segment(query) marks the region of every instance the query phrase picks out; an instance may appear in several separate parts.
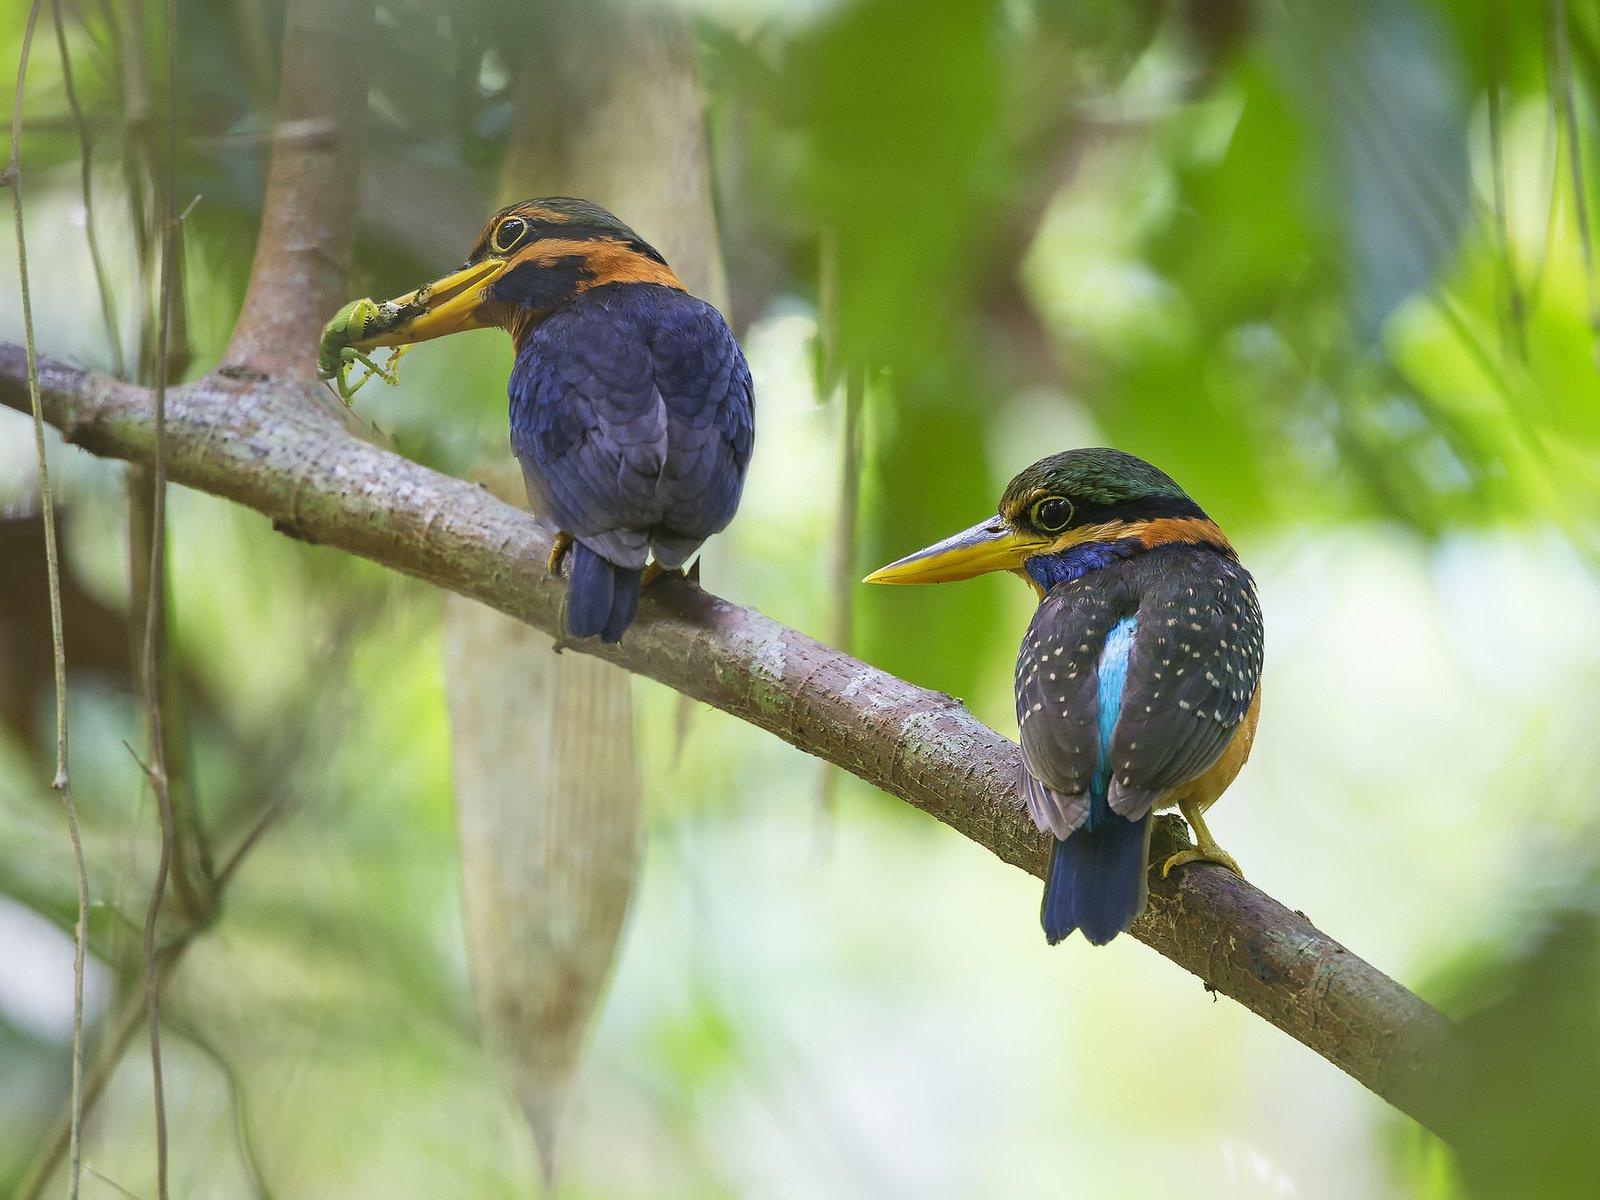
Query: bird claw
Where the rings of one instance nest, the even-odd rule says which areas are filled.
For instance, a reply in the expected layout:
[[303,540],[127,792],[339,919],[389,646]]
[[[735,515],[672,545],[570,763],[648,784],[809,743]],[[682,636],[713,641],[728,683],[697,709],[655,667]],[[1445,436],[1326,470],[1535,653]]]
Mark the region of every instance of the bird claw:
[[1161,876],[1164,880],[1173,869],[1196,862],[1211,862],[1227,868],[1243,879],[1244,875],[1237,861],[1217,844],[1206,825],[1199,808],[1185,803],[1179,803],[1179,810],[1194,831],[1197,845],[1170,855],[1161,864]]
[[1161,864],[1161,875],[1164,880],[1173,869],[1196,862],[1208,862],[1217,864],[1230,870],[1240,877],[1244,878],[1242,870],[1232,856],[1213,843],[1176,852],[1168,856]]
[[670,570],[658,562],[651,562],[645,568],[641,576],[640,585],[644,587],[667,575],[672,575],[682,578],[687,574],[682,568]]
[[552,575],[559,575],[561,564],[574,542],[574,535],[561,530],[556,534],[553,545],[547,560],[547,572]]

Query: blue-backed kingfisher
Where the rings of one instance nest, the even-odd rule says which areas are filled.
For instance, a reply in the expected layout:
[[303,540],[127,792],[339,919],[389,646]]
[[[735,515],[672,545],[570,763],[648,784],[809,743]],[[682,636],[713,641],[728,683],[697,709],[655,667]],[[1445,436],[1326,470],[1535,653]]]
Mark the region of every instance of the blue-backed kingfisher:
[[532,508],[560,531],[548,566],[553,573],[570,549],[572,579],[564,617],[568,635],[617,642],[635,618],[642,583],[661,570],[681,570],[706,539],[730,523],[739,502],[753,444],[753,391],[749,367],[727,323],[713,306],[689,294],[660,254],[610,212],[586,200],[552,196],[508,206],[487,222],[462,268],[381,306],[364,302],[361,335],[337,339],[334,350],[401,346],[473,328],[498,327],[511,333],[517,351],[509,382],[511,446],[522,468]]
[[1202,815],[1232,782],[1250,753],[1258,716],[1264,633],[1254,583],[1221,530],[1169,475],[1121,450],[1072,449],[1036,462],[1010,481],[996,516],[872,573],[867,583],[951,582],[996,570],[1014,571],[1030,583],[1040,599],[1018,655],[1014,684],[1021,745],[1020,791],[1035,824],[1056,839],[1040,917],[1050,944],[1078,929],[1097,946],[1128,930],[1145,905],[1152,813],[1176,805],[1194,830],[1198,846],[1167,857],[1161,871],[1201,859],[1240,869],[1212,838]]

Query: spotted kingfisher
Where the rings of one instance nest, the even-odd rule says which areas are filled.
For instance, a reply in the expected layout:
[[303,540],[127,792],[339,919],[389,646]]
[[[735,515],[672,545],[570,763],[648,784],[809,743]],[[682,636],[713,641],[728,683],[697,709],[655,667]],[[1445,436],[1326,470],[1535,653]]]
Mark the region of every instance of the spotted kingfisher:
[[689,294],[659,252],[608,211],[586,200],[551,196],[509,206],[489,219],[462,267],[410,293],[369,309],[363,333],[339,341],[354,351],[405,345],[475,328],[494,326],[510,332],[517,352],[509,381],[511,446],[522,468],[531,507],[560,530],[548,567],[554,573],[570,551],[572,573],[564,624],[570,637],[617,642],[636,617],[641,585],[661,571],[682,569],[707,538],[728,526],[738,506],[753,445],[753,390],[749,367],[728,325],[713,306]]
[[1040,460],[1016,476],[1006,489],[996,516],[877,570],[866,582],[902,584],[962,580],[995,570],[1013,571],[1034,587],[1039,603],[1019,650],[1014,686],[1021,747],[1019,789],[1035,825],[1056,839],[1040,917],[1048,942],[1055,945],[1076,929],[1098,946],[1129,929],[1146,904],[1151,815],[1176,805],[1194,831],[1197,846],[1167,857],[1161,873],[1198,860],[1240,869],[1212,838],[1202,815],[1233,781],[1250,753],[1258,716],[1264,633],[1254,583],[1219,527],[1168,475],[1138,457],[1113,449],[1075,449]]

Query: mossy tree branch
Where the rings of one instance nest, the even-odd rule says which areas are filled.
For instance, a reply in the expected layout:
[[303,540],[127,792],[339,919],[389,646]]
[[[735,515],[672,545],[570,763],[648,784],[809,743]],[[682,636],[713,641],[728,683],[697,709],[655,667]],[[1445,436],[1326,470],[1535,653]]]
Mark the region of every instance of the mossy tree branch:
[[[546,632],[557,634],[565,585],[544,572],[551,535],[537,520],[470,484],[439,474],[353,437],[308,384],[217,374],[169,394],[166,409],[169,478],[255,509],[291,536],[333,546],[482,602]],[[958,700],[916,687],[776,622],[690,586],[669,580],[646,591],[638,625],[614,648],[590,640],[571,649],[600,656],[759,726],[927,812],[1012,865],[1043,877],[1049,844],[1030,823],[1016,795],[1017,746],[977,721]],[[1200,865],[1151,882],[1151,903],[1133,933],[1213,988],[1241,1002],[1437,1133],[1455,1062],[1455,1029],[1437,1011],[1264,893],[1220,868]],[[44,359],[39,374],[46,417],[68,441],[98,455],[143,462],[153,451],[153,405],[148,391]],[[0,341],[0,404],[27,407],[26,374],[22,348]],[[1169,818],[1155,835],[1158,859],[1182,840],[1182,822]]]

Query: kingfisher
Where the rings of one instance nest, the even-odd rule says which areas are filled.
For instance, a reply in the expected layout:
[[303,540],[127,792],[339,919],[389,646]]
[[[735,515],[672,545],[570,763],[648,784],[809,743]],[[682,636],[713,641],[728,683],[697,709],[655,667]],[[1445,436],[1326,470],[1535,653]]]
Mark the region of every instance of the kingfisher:
[[1214,840],[1202,816],[1235,778],[1251,751],[1259,710],[1264,630],[1254,582],[1221,529],[1167,474],[1132,454],[1109,448],[1072,449],[1040,460],[1017,475],[1006,488],[997,515],[869,574],[865,582],[899,584],[955,581],[997,570],[1014,571],[1032,586],[1039,603],[1019,649],[1014,683],[1021,749],[1019,789],[1035,825],[1056,839],[1040,915],[1046,938],[1054,946],[1076,929],[1097,946],[1129,929],[1145,906],[1152,813],[1175,805],[1193,829],[1197,845],[1163,860],[1162,875],[1191,862],[1210,861],[1240,873],[1238,865]]
[[659,252],[610,212],[586,199],[546,197],[508,206],[489,219],[461,268],[392,301],[354,305],[359,329],[333,339],[333,353],[398,347],[474,328],[497,327],[512,334],[516,355],[509,381],[511,447],[522,469],[531,507],[559,529],[547,566],[555,574],[570,551],[572,574],[564,622],[569,636],[617,642],[635,619],[642,584],[664,571],[681,571],[707,538],[728,526],[738,506],[753,446],[753,386],[748,363],[719,310],[688,292]]

